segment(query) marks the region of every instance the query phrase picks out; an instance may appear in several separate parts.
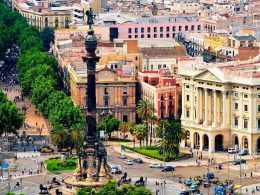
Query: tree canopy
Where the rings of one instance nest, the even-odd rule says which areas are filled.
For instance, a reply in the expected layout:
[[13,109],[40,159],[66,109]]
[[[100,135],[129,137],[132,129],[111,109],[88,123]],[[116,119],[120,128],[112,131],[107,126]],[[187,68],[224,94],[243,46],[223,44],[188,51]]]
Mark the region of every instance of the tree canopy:
[[23,125],[24,119],[24,118],[17,108],[15,104],[11,101],[7,99],[3,92],[0,89],[0,135],[2,135],[4,133],[12,133],[17,134],[17,130]]
[[119,128],[120,121],[111,114],[110,114],[102,120],[98,125],[97,129],[100,130],[106,130],[106,131],[108,134],[109,138],[111,138],[111,133],[114,131],[118,130]]

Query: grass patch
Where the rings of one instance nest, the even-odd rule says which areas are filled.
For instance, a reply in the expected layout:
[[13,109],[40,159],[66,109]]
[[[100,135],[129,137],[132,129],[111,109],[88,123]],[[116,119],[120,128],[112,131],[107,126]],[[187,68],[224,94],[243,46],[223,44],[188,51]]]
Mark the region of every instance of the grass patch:
[[60,157],[56,157],[50,158],[49,159],[44,161],[44,162],[46,165],[48,171],[53,172],[70,171],[72,171],[76,169],[77,167],[77,156],[69,156],[65,161],[61,161],[61,159]]
[[149,157],[154,158],[158,160],[162,160],[161,161],[165,160],[167,162],[174,161],[185,157],[187,156],[183,153],[181,153],[177,156],[172,156],[169,158],[164,158],[163,155],[159,154],[159,147],[155,146],[147,146],[140,148],[141,147],[129,148],[129,149],[136,152]]

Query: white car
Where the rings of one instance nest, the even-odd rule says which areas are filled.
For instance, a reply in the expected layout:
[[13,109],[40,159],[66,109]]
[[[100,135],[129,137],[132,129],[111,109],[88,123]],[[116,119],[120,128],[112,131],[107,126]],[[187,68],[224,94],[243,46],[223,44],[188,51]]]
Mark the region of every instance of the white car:
[[158,163],[153,163],[148,166],[151,168],[162,168],[162,164]]
[[121,174],[122,172],[122,167],[119,165],[115,165],[111,166],[111,173],[114,174]]
[[124,154],[120,154],[119,153],[118,158],[124,159],[127,159],[127,156]]
[[235,148],[228,148],[228,153],[233,154],[238,152],[239,151]]
[[133,165],[134,162],[131,160],[127,160],[123,162],[128,165]]

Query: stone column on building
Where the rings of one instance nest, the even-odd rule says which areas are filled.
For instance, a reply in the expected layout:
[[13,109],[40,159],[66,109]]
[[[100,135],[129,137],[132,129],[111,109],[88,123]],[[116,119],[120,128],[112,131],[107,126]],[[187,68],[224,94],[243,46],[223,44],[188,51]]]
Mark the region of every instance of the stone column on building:
[[190,114],[190,118],[193,122],[194,118],[194,85],[191,85],[191,107]]
[[243,92],[241,92],[240,95],[240,102],[239,106],[240,112],[240,119],[239,117],[240,124],[240,128],[242,131],[243,127]]
[[196,110],[196,123],[199,124],[200,120],[200,89],[201,88],[197,87],[197,95]]
[[258,127],[257,127],[256,112],[258,108],[257,109],[256,100],[256,95],[254,94],[252,94],[252,131],[256,130]]
[[[181,119],[183,120],[185,117],[185,85],[183,82],[182,87],[182,110]],[[159,116],[159,113],[158,114]]]
[[253,130],[253,110],[254,110],[252,106],[253,104],[253,96],[254,98],[253,94],[250,94],[249,96],[250,100],[249,98],[248,112],[249,114],[248,125],[248,129],[251,133]]
[[208,123],[208,89],[205,89],[205,98],[204,96],[205,100],[205,110],[204,108],[205,116],[204,125],[207,125]]
[[209,136],[209,147],[208,152],[210,153],[215,152],[215,137],[211,134],[207,136]]
[[226,103],[227,105],[226,98],[226,91],[223,91],[222,94],[222,126],[223,128],[226,124],[225,120],[226,122]]
[[213,127],[216,127],[217,123],[217,91],[215,90],[213,90],[213,100],[214,98],[213,103],[213,110],[214,108],[213,115]]

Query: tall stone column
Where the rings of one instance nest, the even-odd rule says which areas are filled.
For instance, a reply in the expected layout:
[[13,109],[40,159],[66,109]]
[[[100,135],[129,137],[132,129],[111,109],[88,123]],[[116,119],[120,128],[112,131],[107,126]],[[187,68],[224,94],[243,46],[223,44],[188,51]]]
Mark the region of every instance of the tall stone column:
[[240,128],[242,131],[243,127],[243,119],[244,121],[243,116],[243,112],[244,108],[243,101],[243,92],[241,92],[240,95],[240,102],[239,106],[240,112],[240,116],[239,120],[240,122]]
[[214,98],[213,102],[214,100],[213,105],[213,110],[214,108],[213,115],[213,126],[216,127],[217,123],[217,91],[215,90],[213,90],[213,100]]
[[197,87],[197,95],[196,110],[196,123],[199,124],[200,120],[200,89],[201,88]]
[[226,98],[226,91],[223,91],[222,94],[222,126],[224,127],[226,124],[225,120],[226,122],[226,103],[227,105]]
[[253,102],[253,97],[254,97],[251,93],[249,96],[250,99],[249,100],[248,112],[249,112],[248,129],[249,130],[247,131],[252,132],[253,126],[253,106],[252,108]]
[[191,104],[190,119],[193,120],[194,120],[194,85],[191,85]]
[[205,89],[205,98],[204,96],[205,100],[205,116],[204,125],[207,125],[208,123],[208,89]]
[[185,117],[185,85],[183,82],[182,87],[182,110],[181,119],[183,120]]

